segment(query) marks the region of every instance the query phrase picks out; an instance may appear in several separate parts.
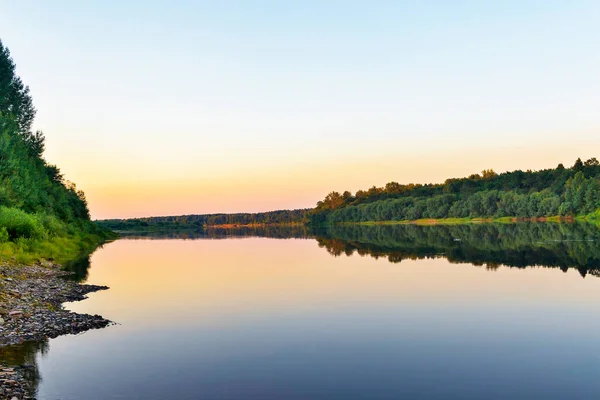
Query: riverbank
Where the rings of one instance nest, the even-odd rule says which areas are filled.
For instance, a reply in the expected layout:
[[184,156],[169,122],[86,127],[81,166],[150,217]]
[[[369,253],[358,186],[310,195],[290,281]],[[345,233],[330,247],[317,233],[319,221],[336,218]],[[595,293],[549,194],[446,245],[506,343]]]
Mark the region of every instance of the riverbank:
[[106,327],[111,322],[101,317],[82,314],[78,314],[65,310],[61,303],[84,300],[89,293],[109,288],[104,286],[84,285],[62,279],[62,277],[71,273],[60,270],[60,266],[50,261],[44,261],[32,266],[19,266],[1,265],[0,273],[0,346],[14,344],[30,340],[40,340],[48,337],[52,338],[65,334],[76,334],[90,329]]
[[491,218],[448,218],[432,219],[434,218],[411,220],[400,220],[374,221],[352,222],[342,222],[337,224],[342,225],[362,225],[366,226],[379,225],[407,225],[411,224],[418,225],[434,225],[438,224],[443,225],[459,225],[466,224],[489,223],[505,223],[510,224],[520,222],[543,222],[566,223],[571,223],[576,220],[594,222],[586,216],[578,217],[566,216],[551,216],[549,217],[523,218],[513,217]]
[[0,364],[0,396],[2,399],[19,400],[26,400],[33,399],[32,389],[24,375],[24,372],[31,366],[16,367],[5,367]]
[[[61,270],[60,264],[45,260],[29,266],[5,264],[0,266],[0,347],[17,344],[27,341],[38,341],[67,334],[77,334],[92,329],[104,328],[112,322],[98,315],[78,314],[65,309],[62,303],[83,300],[88,293],[109,289],[105,286],[85,285],[63,279],[63,277],[72,273]],[[5,393],[16,393],[16,399],[25,399],[32,395],[22,385],[24,381],[18,371],[22,366],[0,366],[0,389],[0,393],[9,398]]]

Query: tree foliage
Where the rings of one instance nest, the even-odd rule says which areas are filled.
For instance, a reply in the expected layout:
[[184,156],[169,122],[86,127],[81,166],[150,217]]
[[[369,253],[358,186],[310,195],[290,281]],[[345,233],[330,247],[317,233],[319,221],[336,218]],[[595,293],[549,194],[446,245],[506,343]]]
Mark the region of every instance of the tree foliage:
[[32,125],[36,113],[29,89],[16,74],[16,68],[9,51],[0,40],[0,206],[17,209],[30,214],[45,214],[57,217],[64,222],[89,221],[89,212],[84,194],[73,185],[66,182],[56,166],[48,164],[42,157],[45,145],[45,138],[41,131],[32,132]]
[[308,220],[309,209],[298,209],[296,210],[281,210],[258,213],[210,214],[154,217],[127,219],[113,219],[98,221],[99,224],[109,229],[117,231],[126,232],[160,231],[177,230],[190,230],[218,226],[229,226],[278,225],[305,224]]
[[401,220],[452,218],[498,218],[502,217],[535,218],[550,216],[572,216],[592,213],[600,207],[600,164],[595,157],[583,162],[579,158],[571,168],[565,168],[561,163],[557,168],[538,171],[515,171],[498,174],[490,169],[466,178],[448,179],[442,184],[402,184],[391,182],[382,187],[372,187],[366,191],[360,190],[353,195],[347,191],[342,195],[337,192],[330,192],[324,200],[318,202],[310,217],[310,222],[315,225],[328,223]]

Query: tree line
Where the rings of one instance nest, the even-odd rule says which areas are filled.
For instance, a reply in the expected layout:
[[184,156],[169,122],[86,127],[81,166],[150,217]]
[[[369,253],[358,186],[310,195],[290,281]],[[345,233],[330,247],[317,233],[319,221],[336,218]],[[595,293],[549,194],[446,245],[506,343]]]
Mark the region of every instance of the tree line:
[[291,225],[296,224],[303,225],[307,223],[310,209],[297,209],[295,210],[279,210],[259,213],[207,214],[153,217],[126,219],[110,219],[98,221],[98,224],[111,230],[123,232],[157,231],[180,230],[195,230],[202,229],[206,227],[223,226],[235,227],[240,226],[267,225]]
[[481,173],[458,179],[448,179],[442,184],[413,184],[403,185],[392,181],[384,187],[373,187],[366,191],[359,190],[354,195],[347,191],[343,193],[331,192],[323,200],[318,202],[310,217],[310,222],[314,225],[347,222],[388,221],[452,218],[500,218],[504,217],[533,218],[556,216],[568,217],[593,213],[600,208],[600,164],[595,157],[584,162],[579,158],[570,169],[560,164],[556,168],[537,171],[515,171],[498,174],[491,170],[485,170]]
[[442,184],[413,184],[403,185],[392,182],[381,188],[373,187],[366,191],[359,190],[356,194],[332,192],[313,209],[283,210],[259,213],[215,214],[119,219],[99,221],[101,225],[116,231],[132,231],[197,229],[202,227],[219,226],[291,224],[310,224],[314,226],[326,224],[389,221],[409,221],[423,219],[464,218],[486,218],[493,219],[506,217],[528,219],[554,216],[569,217],[594,214],[600,207],[600,164],[595,157],[584,162],[579,159],[569,169],[560,164],[557,168],[538,171],[515,171],[498,174],[489,169],[465,178],[447,180]]
[[8,49],[0,42],[0,205],[17,208],[27,213],[45,213],[54,215],[65,221],[89,220],[89,213],[84,193],[77,190],[75,185],[65,180],[58,167],[46,162],[42,156],[45,145],[45,138],[42,131],[32,132],[32,126],[36,112],[28,85],[24,85],[21,79],[16,73],[16,67]]
[[45,137],[42,131],[33,131],[32,127],[36,113],[30,90],[16,73],[16,66],[7,47],[0,41],[0,244],[11,242],[16,245],[0,245],[0,255],[20,256],[25,252],[59,253],[64,249],[71,247],[73,251],[82,246],[74,245],[74,241],[57,243],[55,247],[43,246],[32,241],[28,242],[19,239],[41,240],[46,241],[53,237],[74,237],[80,233],[101,234],[100,230],[91,222],[85,194],[72,183],[66,180],[57,166],[49,163],[44,159]]

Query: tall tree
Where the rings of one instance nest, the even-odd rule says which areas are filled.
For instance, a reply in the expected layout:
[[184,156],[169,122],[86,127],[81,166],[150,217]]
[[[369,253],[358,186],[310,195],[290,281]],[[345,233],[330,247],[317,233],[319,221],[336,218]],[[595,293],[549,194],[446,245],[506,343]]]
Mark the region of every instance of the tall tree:
[[16,75],[16,67],[10,55],[10,52],[0,40],[0,111],[5,115],[12,115],[15,119],[19,127],[19,132],[26,137],[31,135],[31,129],[36,113],[30,93],[29,87],[24,85],[20,77]]

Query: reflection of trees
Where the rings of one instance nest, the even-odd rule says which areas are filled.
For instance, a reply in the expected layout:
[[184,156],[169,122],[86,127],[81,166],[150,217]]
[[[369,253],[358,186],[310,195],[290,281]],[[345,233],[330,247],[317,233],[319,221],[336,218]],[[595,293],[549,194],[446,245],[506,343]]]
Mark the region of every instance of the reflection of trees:
[[127,239],[220,239],[246,237],[261,237],[287,239],[290,238],[305,238],[309,237],[308,228],[302,225],[269,225],[265,226],[254,226],[225,228],[213,227],[205,229],[156,231],[150,232],[142,232],[122,233],[121,237]]
[[63,264],[63,269],[67,271],[73,272],[73,274],[65,277],[67,279],[72,280],[78,282],[82,282],[86,280],[88,276],[91,263],[90,262],[91,254],[87,254],[78,258],[67,263]]
[[71,275],[66,276],[63,278],[70,280],[78,282],[84,282],[88,277],[89,273],[89,269],[91,265],[91,257],[94,252],[103,247],[103,243],[90,251],[81,253],[78,257],[71,260],[67,262],[62,265],[62,269],[74,273]]
[[50,347],[47,339],[42,341],[33,341],[4,347],[0,347],[0,365],[21,367],[20,372],[27,381],[29,385],[29,394],[34,397],[37,392],[41,378],[37,364],[37,354],[46,355]]
[[357,254],[375,257],[387,257],[390,262],[399,262],[405,259],[415,259],[445,257],[451,262],[467,262],[477,265],[486,265],[486,269],[495,270],[501,265],[513,267],[528,267],[532,266],[557,267],[564,271],[575,267],[583,277],[589,273],[600,277],[600,230],[594,225],[583,223],[564,224],[531,223],[501,224],[432,225],[425,226],[415,225],[335,225],[323,229],[316,234],[319,245],[335,256]]

